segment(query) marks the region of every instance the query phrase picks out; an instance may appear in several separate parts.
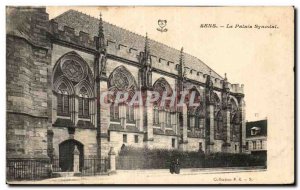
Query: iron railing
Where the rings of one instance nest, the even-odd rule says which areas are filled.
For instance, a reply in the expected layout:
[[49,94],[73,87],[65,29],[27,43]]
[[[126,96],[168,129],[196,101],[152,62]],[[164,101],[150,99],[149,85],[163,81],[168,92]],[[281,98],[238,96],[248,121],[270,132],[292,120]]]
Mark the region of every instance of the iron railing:
[[[59,164],[59,159],[52,159],[52,161],[49,159],[39,159],[17,158],[7,159],[7,164],[6,168],[7,178],[8,181],[15,180],[38,180],[47,178],[51,178],[53,172],[71,172],[73,171],[62,171]],[[80,166],[80,171],[79,175],[88,176],[106,174],[110,168],[108,158],[103,158],[99,159],[95,158],[85,158]]]
[[[109,166],[108,158],[103,158],[99,159],[95,158],[84,158],[82,165],[79,166],[79,168],[81,175],[87,176],[90,175],[97,175],[101,174],[106,173],[108,172]],[[69,171],[63,171],[61,167],[60,166],[60,159],[57,158],[52,160],[52,171],[55,172],[72,172],[73,170],[74,169],[70,169]]]
[[11,159],[7,159],[6,174],[7,172],[7,180],[31,180],[42,179],[50,177],[51,173],[50,159],[31,159],[25,158],[27,159],[17,158],[19,159],[13,158],[14,159],[9,158]]

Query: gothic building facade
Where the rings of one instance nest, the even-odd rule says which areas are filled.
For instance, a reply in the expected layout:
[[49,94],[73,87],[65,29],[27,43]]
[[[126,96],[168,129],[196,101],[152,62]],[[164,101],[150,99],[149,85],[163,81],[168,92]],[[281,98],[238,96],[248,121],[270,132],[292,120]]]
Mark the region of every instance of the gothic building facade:
[[[240,153],[245,151],[245,110],[243,85],[229,83],[227,77],[222,77],[197,58],[181,51],[108,23],[76,11],[70,10],[49,21],[45,8],[7,8],[7,151],[7,155],[11,157],[31,157],[64,158],[71,154],[76,144],[82,158],[90,158],[106,156],[111,146],[118,152],[122,146],[147,147],[151,149],[178,149],[184,151],[202,151],[206,153],[219,152]],[[167,105],[159,107],[159,100],[147,106],[133,106],[126,103],[114,105],[116,91],[125,91],[129,93],[130,99],[137,91],[143,95],[155,91],[159,93],[166,92],[170,97],[174,93],[183,90],[193,92],[200,103],[198,107],[191,107],[187,104],[178,108]],[[107,100],[110,104],[100,104],[100,96],[102,92],[113,92]]]

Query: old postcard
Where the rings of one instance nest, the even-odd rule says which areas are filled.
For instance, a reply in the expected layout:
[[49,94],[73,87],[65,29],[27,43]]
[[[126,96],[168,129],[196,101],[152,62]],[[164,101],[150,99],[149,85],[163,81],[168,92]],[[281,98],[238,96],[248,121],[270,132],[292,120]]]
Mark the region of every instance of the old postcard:
[[8,184],[196,184],[294,184],[294,13],[294,7],[27,7],[7,6],[6,11],[6,116],[6,179]]

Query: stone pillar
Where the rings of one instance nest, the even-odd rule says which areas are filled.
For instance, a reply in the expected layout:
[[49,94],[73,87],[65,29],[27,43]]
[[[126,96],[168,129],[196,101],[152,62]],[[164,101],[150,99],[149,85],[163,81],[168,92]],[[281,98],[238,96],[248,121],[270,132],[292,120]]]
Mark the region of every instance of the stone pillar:
[[137,130],[138,129],[140,130],[138,131],[143,131],[143,126],[141,122],[141,115],[140,108],[142,107],[138,106],[134,106],[134,117]]
[[230,130],[231,130],[230,125],[230,113],[229,109],[226,109],[225,113],[226,121],[226,143],[230,143],[231,142],[230,135],[231,137],[230,133],[231,135]]
[[186,143],[187,143],[187,108],[186,104],[184,104],[183,109],[183,142]]
[[151,103],[149,103],[148,107],[146,104],[144,107],[144,115],[146,119],[147,120],[143,122],[146,123],[146,138],[145,136],[146,145],[148,148],[152,148],[153,142],[153,104]]
[[240,133],[241,137],[240,148],[240,152],[246,152],[245,147],[246,149],[246,123],[245,119],[246,115],[245,110],[245,105],[244,98],[241,98],[240,104],[241,114],[241,131]]
[[109,153],[108,152],[109,157],[110,171],[110,173],[116,173],[116,154],[113,147],[111,147]]
[[199,125],[201,133],[201,136],[206,137],[205,130],[204,122],[205,124],[205,119],[201,117],[200,119],[199,117]]
[[195,116],[191,116],[187,118],[191,121],[189,121],[190,129],[194,134],[195,128]]
[[95,114],[95,107],[94,109],[95,103],[95,99],[94,98],[90,98],[89,101],[89,111],[91,119],[90,118],[91,123],[95,126],[96,124],[96,122],[95,117],[96,119]]
[[230,111],[227,107],[224,111],[224,117],[222,118],[225,118],[226,135],[226,143],[225,141],[224,146],[225,152],[231,153],[229,152],[231,152],[230,145],[231,147],[230,131]]
[[209,122],[210,120],[209,124],[210,122],[209,131],[210,132],[209,135],[210,133],[209,140],[209,151],[210,153],[214,152],[214,139],[215,133],[214,135],[215,129],[214,131],[215,126],[213,125],[215,125],[214,112],[214,106],[211,102],[209,105]]
[[177,119],[177,113],[175,112],[176,113],[172,113],[171,116],[171,122],[173,131],[177,134],[178,134],[177,131],[177,122],[176,117]]
[[121,123],[122,128],[125,129],[126,127],[126,105],[124,104],[120,104],[119,107],[120,125]]
[[185,103],[182,108],[183,120],[182,125],[183,123],[182,130],[182,141],[180,145],[180,149],[183,151],[186,151],[187,147],[186,149],[187,142],[188,144],[187,133],[187,107]]
[[57,92],[53,93],[52,98],[52,124],[56,121],[57,117],[57,93],[55,93]]
[[159,112],[159,119],[161,128],[165,133],[166,123],[166,113],[165,109],[161,109]]
[[74,125],[76,125],[78,121],[78,116],[79,106],[79,102],[78,97],[75,97],[75,95],[73,95],[70,102],[71,102],[71,107],[70,105],[73,115],[73,119],[74,117],[73,122],[74,120]]
[[73,155],[74,155],[73,164],[73,171],[74,173],[78,173],[80,172],[79,168],[80,164],[80,159],[79,157],[80,153],[76,145],[75,144]]
[[139,127],[140,131],[144,131],[144,124],[143,109],[143,105],[139,105],[138,109],[139,121]]
[[176,120],[177,124],[176,129],[176,134],[179,135],[180,135],[181,131],[181,127],[180,116],[180,112],[177,111],[176,114]]

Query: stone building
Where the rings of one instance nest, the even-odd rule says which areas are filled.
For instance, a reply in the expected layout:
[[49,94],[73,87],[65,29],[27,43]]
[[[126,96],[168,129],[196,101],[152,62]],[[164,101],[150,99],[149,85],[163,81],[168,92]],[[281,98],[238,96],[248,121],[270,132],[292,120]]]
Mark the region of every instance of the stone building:
[[250,122],[246,122],[246,141],[245,152],[257,155],[266,155],[267,151],[267,119],[263,119],[263,120],[252,121]]
[[[73,10],[69,10],[50,21],[45,8],[23,8],[7,7],[7,84],[7,156],[18,158],[27,157],[38,158],[43,157],[58,158],[67,163],[76,145],[82,158],[97,158],[107,155],[111,146],[117,151],[123,146],[143,147],[165,149],[179,149],[184,151],[225,152],[236,153],[243,152],[245,148],[245,110],[243,85],[229,83],[227,77],[222,77],[199,59],[186,53],[150,39],[146,36],[142,36],[103,21]],[[165,91],[171,96],[175,92],[186,90],[195,92],[196,96],[201,102],[197,108],[186,105],[180,108],[166,106],[161,108],[157,103],[146,106],[131,106],[125,103],[117,106],[101,105],[99,100],[101,92],[114,92],[118,90],[126,91],[132,94],[139,92],[143,94],[154,91],[160,92]],[[115,102],[113,95],[108,101]]]

